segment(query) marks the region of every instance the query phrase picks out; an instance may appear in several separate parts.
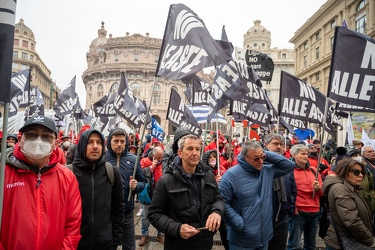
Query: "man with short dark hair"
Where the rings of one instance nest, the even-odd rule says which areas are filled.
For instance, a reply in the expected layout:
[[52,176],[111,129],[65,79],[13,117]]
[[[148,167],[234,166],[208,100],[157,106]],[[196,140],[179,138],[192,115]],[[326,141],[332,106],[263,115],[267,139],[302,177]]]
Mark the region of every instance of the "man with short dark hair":
[[[115,250],[121,243],[121,239],[123,232],[124,210],[125,206],[121,176],[118,168],[112,166],[108,166],[104,157],[104,137],[98,130],[90,129],[82,133],[78,142],[76,154],[73,161],[73,171],[77,177],[82,198],[82,223],[81,230],[82,238],[77,249],[92,249],[103,250],[101,249]],[[113,181],[110,177],[113,172]]]
[[182,250],[201,249],[211,249],[213,245],[213,236],[220,226],[221,222],[221,216],[224,212],[224,204],[214,176],[208,166],[200,163],[201,143],[198,137],[194,135],[187,135],[178,140],[178,157],[173,158],[173,164],[169,165],[165,172],[156,185],[149,210],[148,218],[151,224],[159,230],[165,233],[165,249],[178,249]]
[[[122,250],[135,250],[135,238],[134,215],[133,211],[134,209],[134,195],[141,192],[145,186],[145,179],[140,165],[138,165],[135,176],[133,178],[133,171],[135,167],[136,157],[135,155],[128,152],[129,144],[129,139],[124,129],[116,128],[109,133],[107,141],[107,145],[106,160],[118,169],[120,170],[123,186],[123,193],[125,200],[125,206],[123,228],[123,233],[121,241],[122,245]],[[130,201],[128,200],[129,190],[132,189],[132,195]]]
[[58,144],[57,139],[57,131],[53,120],[43,116],[36,116],[26,121],[21,129],[22,135],[20,141],[6,151],[6,160],[4,186],[3,208],[0,241],[0,248],[9,250],[28,249],[76,249],[80,240],[81,212],[81,197],[79,191],[77,179],[71,171],[59,163],[61,156],[60,151],[55,150]]

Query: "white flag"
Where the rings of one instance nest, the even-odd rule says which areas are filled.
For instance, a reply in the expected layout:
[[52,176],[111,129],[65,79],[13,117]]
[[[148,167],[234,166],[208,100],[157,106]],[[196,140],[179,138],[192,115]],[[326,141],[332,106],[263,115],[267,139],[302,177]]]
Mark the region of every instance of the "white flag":
[[353,143],[354,138],[354,134],[351,118],[350,113],[348,116],[347,132],[347,140],[349,145],[352,145]]
[[375,149],[375,141],[370,138],[367,134],[363,128],[362,129],[362,141],[365,147],[366,146],[370,146]]

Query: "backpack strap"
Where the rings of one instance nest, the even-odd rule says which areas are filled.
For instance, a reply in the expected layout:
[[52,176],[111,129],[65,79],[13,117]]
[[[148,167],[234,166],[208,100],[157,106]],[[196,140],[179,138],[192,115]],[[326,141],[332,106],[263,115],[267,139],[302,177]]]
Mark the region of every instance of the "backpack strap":
[[[113,167],[109,162],[105,162],[106,173],[112,187],[114,184],[114,172]],[[74,172],[73,169],[73,165],[71,164],[69,164],[65,166],[67,167],[67,168]]]
[[105,162],[105,166],[107,175],[109,180],[111,184],[112,187],[114,184],[114,172],[113,167],[109,162]]

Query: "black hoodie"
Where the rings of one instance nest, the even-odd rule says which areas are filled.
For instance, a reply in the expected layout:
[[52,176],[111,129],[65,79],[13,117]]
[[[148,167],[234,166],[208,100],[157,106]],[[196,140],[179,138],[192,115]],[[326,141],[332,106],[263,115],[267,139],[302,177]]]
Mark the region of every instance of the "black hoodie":
[[[82,237],[78,245],[78,249],[114,249],[121,244],[122,231],[125,205],[120,172],[117,168],[114,168],[114,183],[112,187],[106,172],[104,156],[104,136],[97,130],[90,129],[83,132],[78,143],[73,162],[73,169],[78,181],[82,200],[82,216],[81,233]],[[95,162],[89,161],[86,157],[86,150],[89,138],[92,133],[98,133],[102,140],[102,156]]]

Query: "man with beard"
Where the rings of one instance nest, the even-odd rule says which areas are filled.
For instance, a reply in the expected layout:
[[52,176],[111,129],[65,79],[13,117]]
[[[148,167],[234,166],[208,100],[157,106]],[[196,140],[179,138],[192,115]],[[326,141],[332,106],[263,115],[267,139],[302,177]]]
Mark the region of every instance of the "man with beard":
[[[285,249],[287,244],[288,232],[289,217],[293,214],[295,207],[295,201],[297,193],[296,186],[290,172],[282,177],[276,178],[273,181],[272,203],[273,209],[273,236],[269,243],[268,249]],[[283,156],[284,150],[284,137],[279,134],[275,133],[268,133],[264,138],[264,145],[267,150],[278,154]]]
[[[124,218],[124,200],[123,189],[120,171],[106,162],[104,158],[104,137],[98,130],[88,129],[82,133],[78,142],[76,153],[73,161],[72,168],[79,182],[79,187],[82,199],[82,221],[81,230],[82,238],[77,249],[108,250],[115,250],[119,244],[121,246],[122,229]],[[109,177],[113,174],[113,180]]]

